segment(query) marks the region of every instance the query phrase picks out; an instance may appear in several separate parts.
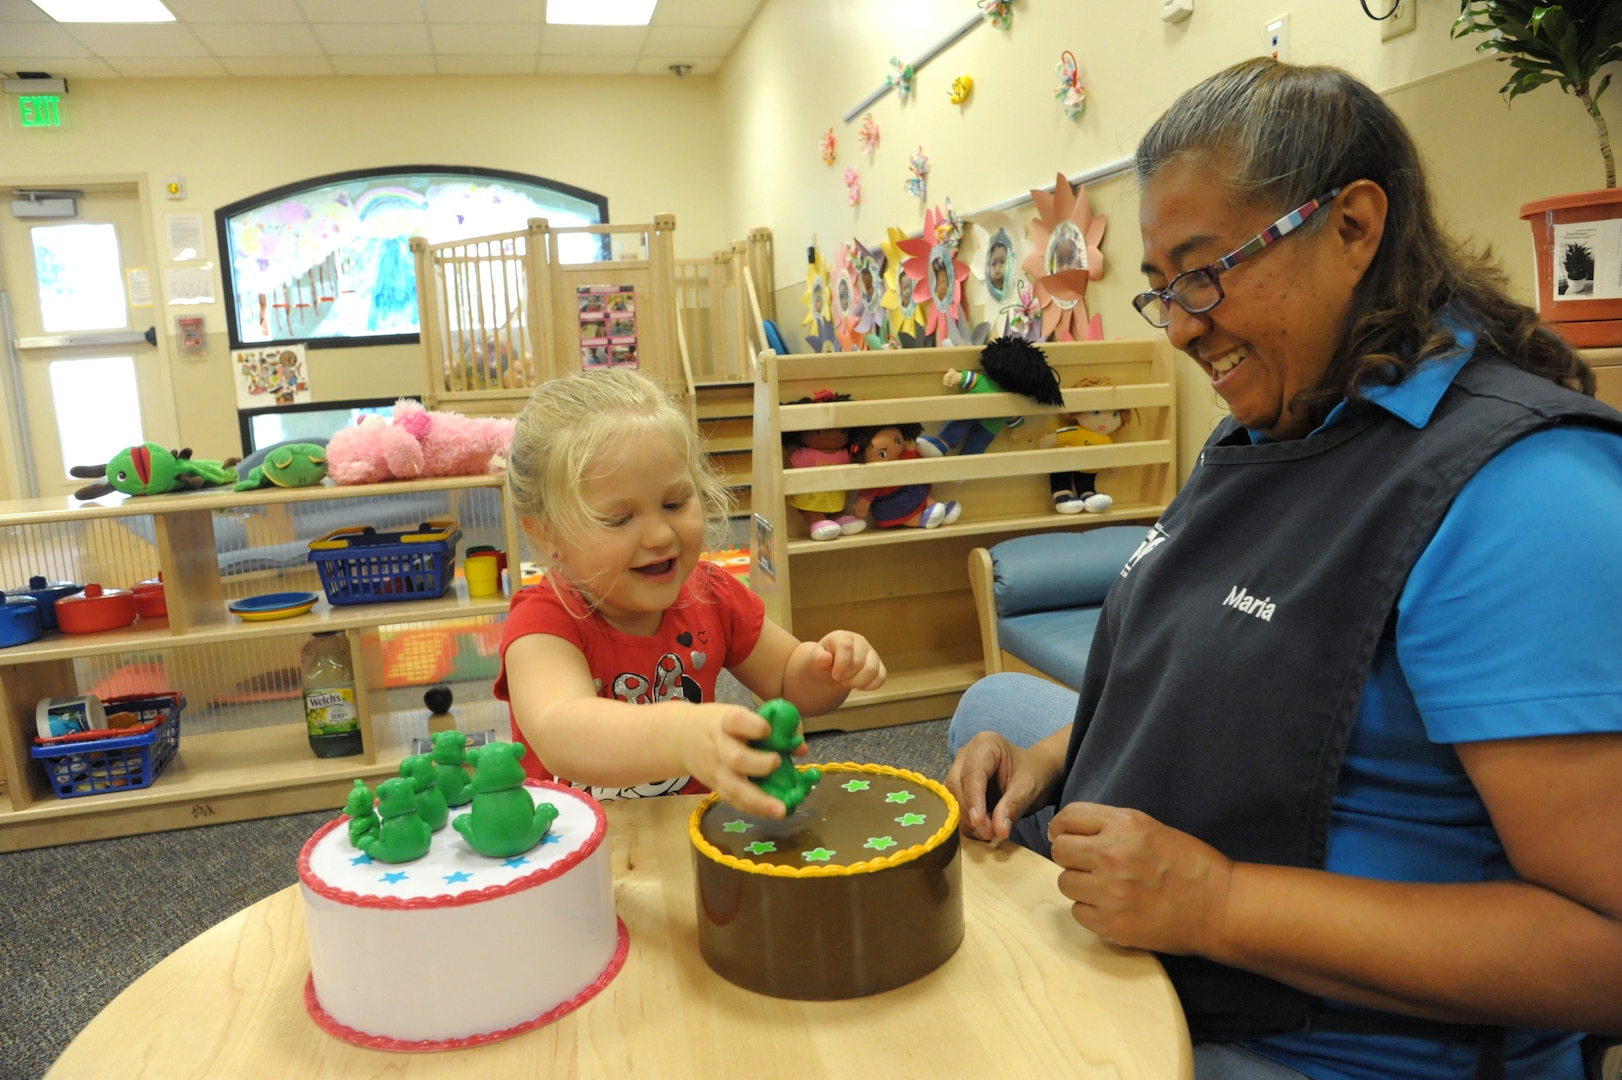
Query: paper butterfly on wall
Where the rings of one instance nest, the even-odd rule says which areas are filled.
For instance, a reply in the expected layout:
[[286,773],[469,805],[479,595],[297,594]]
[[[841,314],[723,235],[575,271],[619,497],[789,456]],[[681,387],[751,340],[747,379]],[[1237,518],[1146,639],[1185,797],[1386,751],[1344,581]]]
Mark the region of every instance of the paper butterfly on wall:
[[822,137],[820,144],[820,153],[821,159],[825,165],[833,165],[836,153],[835,149],[836,145],[834,130],[831,126]]
[[1019,337],[1025,340],[1035,342],[1041,340],[1041,305],[1028,282],[1020,280],[1018,284],[1018,294],[1017,301],[1002,308],[1001,313],[1004,317],[1003,335]]
[[949,196],[945,200],[945,211],[937,211],[934,226],[934,241],[948,248],[955,257],[960,247],[964,233],[963,220],[956,214]]
[[895,90],[899,98],[904,101],[909,97],[912,91],[916,72],[914,65],[902,61],[897,57],[892,56],[890,60],[890,71],[886,76],[885,83],[886,87]]
[[859,175],[855,167],[848,167],[844,173],[844,181],[847,188],[847,203],[852,207],[858,205],[860,201],[860,192]]
[[983,18],[997,28],[1005,30],[1010,29],[1012,18],[1012,0],[979,0],[978,6],[981,10]]
[[949,102],[955,105],[962,105],[967,101],[973,92],[974,80],[968,73],[960,75],[953,80],[948,92]]
[[1070,120],[1075,120],[1081,116],[1085,108],[1086,89],[1081,81],[1081,75],[1075,58],[1072,52],[1066,50],[1061,55],[1061,62],[1055,67],[1059,80],[1059,85],[1054,92],[1055,99],[1060,102]]
[[880,130],[871,113],[867,113],[864,117],[862,124],[858,131],[858,143],[862,152],[872,154],[876,149],[880,140]]
[[921,201],[927,199],[927,176],[929,171],[930,163],[928,156],[924,154],[920,145],[918,150],[909,160],[909,168],[910,176],[905,185],[907,193]]

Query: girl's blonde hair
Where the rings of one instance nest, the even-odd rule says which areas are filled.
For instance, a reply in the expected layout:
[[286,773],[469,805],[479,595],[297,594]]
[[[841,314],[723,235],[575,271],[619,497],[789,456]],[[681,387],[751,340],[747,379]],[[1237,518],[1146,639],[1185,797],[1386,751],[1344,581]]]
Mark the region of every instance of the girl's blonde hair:
[[698,433],[681,407],[651,380],[629,369],[611,369],[577,373],[548,381],[537,388],[515,422],[507,478],[509,495],[521,519],[573,543],[585,542],[604,525],[587,505],[580,491],[608,445],[642,437],[665,437],[685,458],[706,518],[705,542],[712,548],[726,546],[729,493],[699,441]]

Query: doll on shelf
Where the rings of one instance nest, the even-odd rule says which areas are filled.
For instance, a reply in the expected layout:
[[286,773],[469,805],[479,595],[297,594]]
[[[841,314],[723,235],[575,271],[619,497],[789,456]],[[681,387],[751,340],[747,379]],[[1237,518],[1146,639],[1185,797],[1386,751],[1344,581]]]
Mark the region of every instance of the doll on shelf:
[[[989,340],[982,351],[979,371],[948,369],[941,380],[945,387],[971,393],[1013,392],[1042,405],[1063,404],[1062,392],[1057,378],[1041,349],[1022,338],[1005,336]],[[919,442],[930,449],[924,451],[925,456],[940,456],[956,448],[961,456],[982,453],[1004,427],[1016,427],[1024,422],[1023,417],[1006,418],[973,418],[948,421],[937,436],[922,436]]]
[[[867,524],[860,516],[846,512],[847,493],[841,489],[794,494],[787,497],[789,504],[799,510],[813,540],[826,541],[863,531]],[[850,432],[843,428],[828,428],[783,433],[786,468],[800,468],[850,464],[853,460],[849,444]],[[804,404],[849,401],[851,396],[821,389],[811,396],[797,400],[791,404]]]
[[[913,527],[928,529],[955,522],[963,510],[957,501],[936,502],[931,496],[931,486],[925,483],[860,490],[852,509],[857,516],[864,517],[871,511],[875,526],[880,528]],[[850,451],[855,458],[865,463],[917,459],[921,457],[915,443],[922,431],[921,424],[910,423],[855,430],[852,434]]]
[[[1121,409],[1103,409],[1061,415],[1064,426],[1038,440],[1039,448],[1105,445],[1112,443],[1112,436],[1126,421]],[[1063,471],[1049,474],[1054,508],[1060,514],[1103,513],[1113,506],[1113,496],[1096,492],[1096,472]],[[1107,377],[1086,375],[1072,384],[1077,388],[1108,386],[1113,385]]]

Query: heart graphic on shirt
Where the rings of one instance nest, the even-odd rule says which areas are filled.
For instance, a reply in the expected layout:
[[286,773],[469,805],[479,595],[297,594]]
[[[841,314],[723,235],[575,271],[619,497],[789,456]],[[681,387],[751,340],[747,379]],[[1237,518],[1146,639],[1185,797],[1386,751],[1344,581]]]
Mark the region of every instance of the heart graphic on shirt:
[[700,630],[697,635],[698,640],[700,644],[707,644],[708,640],[708,632],[706,631]]
[[678,643],[685,647],[690,647],[693,643],[693,635],[689,632],[684,631],[678,635],[676,639]]
[[701,670],[707,659],[707,654],[703,652],[693,652],[690,657],[692,664],[694,670]]

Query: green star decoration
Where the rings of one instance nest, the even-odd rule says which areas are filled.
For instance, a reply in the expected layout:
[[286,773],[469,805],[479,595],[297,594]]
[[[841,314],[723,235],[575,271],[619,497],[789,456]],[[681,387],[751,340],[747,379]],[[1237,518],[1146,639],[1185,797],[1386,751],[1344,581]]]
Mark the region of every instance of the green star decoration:
[[757,840],[745,846],[745,850],[753,854],[760,855],[776,851],[775,843],[768,841]]
[[808,862],[828,862],[837,852],[820,847],[807,851],[803,853],[803,858]]
[[865,842],[864,847],[873,849],[881,852],[890,847],[897,846],[898,842],[889,836],[884,836],[880,837],[871,837]]
[[912,792],[903,790],[889,793],[886,798],[886,802],[891,803],[905,804],[916,797]]
[[727,822],[723,824],[723,828],[726,833],[744,833],[750,828],[749,824],[740,819]]
[[870,789],[870,782],[865,780],[853,779],[848,781],[842,786],[846,791],[851,792],[864,791]]
[[904,826],[921,825],[926,822],[926,815],[908,812],[894,819],[895,821]]

